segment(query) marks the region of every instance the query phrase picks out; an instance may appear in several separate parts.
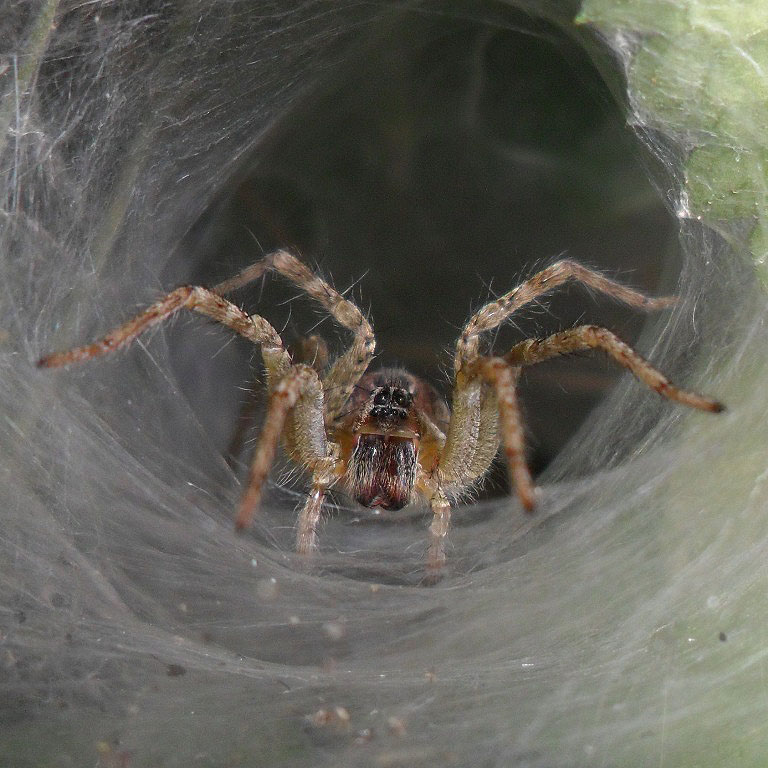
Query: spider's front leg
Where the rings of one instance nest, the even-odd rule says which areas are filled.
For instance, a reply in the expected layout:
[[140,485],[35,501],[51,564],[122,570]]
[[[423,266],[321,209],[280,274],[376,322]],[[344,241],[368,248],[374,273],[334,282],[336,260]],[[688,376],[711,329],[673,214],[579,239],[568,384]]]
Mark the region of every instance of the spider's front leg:
[[130,345],[143,333],[185,309],[200,313],[229,328],[260,347],[267,372],[270,398],[266,419],[252,465],[247,489],[239,508],[236,524],[239,529],[248,524],[257,510],[266,477],[272,465],[281,433],[291,458],[314,474],[312,494],[301,517],[298,547],[300,551],[309,551],[314,543],[311,520],[319,517],[319,509],[325,489],[335,481],[339,462],[325,436],[322,386],[314,369],[306,365],[294,365],[277,332],[265,319],[258,315],[249,315],[234,304],[209,289],[190,285],[179,287],[127,322],[111,331],[99,341],[42,358],[37,365],[47,368],[62,367],[103,356]]
[[501,434],[512,481],[523,507],[531,511],[535,503],[535,487],[524,456],[524,433],[517,399],[516,386],[521,366],[533,364],[553,356],[590,348],[601,348],[636,375],[639,379],[664,396],[695,408],[716,412],[723,407],[717,401],[676,387],[628,346],[604,329],[587,326],[556,334],[543,341],[532,340],[519,344],[504,357],[488,357],[480,354],[481,337],[497,328],[518,310],[569,281],[575,281],[638,309],[655,310],[675,304],[675,297],[652,298],[566,258],[544,269],[497,299],[486,304],[472,316],[459,337],[454,360],[454,383],[451,418],[437,467],[422,491],[430,500],[434,517],[430,533],[430,566],[439,569],[444,559],[444,539],[448,532],[449,510],[447,499],[461,494],[486,473],[497,451]]
[[297,528],[296,549],[300,554],[307,554],[316,548],[317,528],[320,520],[325,491],[339,479],[341,465],[337,446],[327,440],[324,421],[323,390],[317,372],[310,366],[303,364],[292,365],[271,390],[265,419],[251,466],[247,489],[241,500],[236,520],[236,529],[242,530],[249,525],[260,504],[264,486],[273,462],[281,436],[288,454],[294,462],[306,468],[312,475],[312,483],[308,498],[300,515]]
[[370,322],[355,304],[342,295],[288,251],[278,250],[264,259],[265,266],[253,265],[234,278],[216,287],[220,291],[233,290],[262,275],[266,267],[272,269],[297,286],[327,311],[337,323],[353,334],[352,344],[324,371],[321,382],[317,373],[326,368],[327,348],[322,340],[315,339],[302,350],[302,356],[311,366],[295,365],[272,391],[267,418],[253,463],[249,487],[238,514],[238,528],[244,527],[251,519],[260,499],[261,490],[274,457],[281,430],[287,452],[293,461],[312,472],[312,487],[298,523],[296,549],[305,554],[316,548],[317,528],[320,521],[325,491],[339,479],[343,466],[337,444],[327,441],[326,428],[333,429],[346,414],[349,398],[373,358],[375,339]]
[[495,329],[515,312],[538,297],[571,280],[607,294],[631,306],[646,309],[656,309],[670,305],[675,300],[667,298],[653,299],[607,278],[566,258],[543,270],[507,293],[482,307],[469,319],[457,342],[454,364],[455,379],[453,393],[451,419],[438,473],[439,484],[457,494],[470,487],[486,474],[498,448],[500,431],[503,438],[505,452],[517,493],[524,507],[530,511],[534,505],[534,485],[524,457],[524,435],[515,386],[520,372],[502,358],[484,357],[480,354],[480,338]]
[[506,360],[496,357],[485,357],[478,360],[475,366],[480,376],[494,388],[498,405],[498,417],[504,450],[512,482],[522,506],[528,511],[532,511],[535,505],[535,486],[525,456],[525,442],[524,427],[517,396],[517,385],[520,374],[520,368],[511,366]]
[[427,576],[429,580],[435,580],[439,578],[446,561],[445,545],[450,528],[451,507],[449,501],[441,491],[437,490],[430,500],[430,505],[433,515],[433,519],[429,529],[429,543],[427,555]]
[[533,485],[524,457],[523,433],[515,389],[518,371],[504,361],[493,358],[481,358],[456,374],[453,392],[451,415],[444,444],[440,450],[437,466],[431,475],[421,481],[422,491],[429,501],[433,516],[429,532],[427,567],[432,579],[437,577],[445,562],[445,544],[450,527],[450,500],[461,496],[485,476],[499,448],[499,432],[504,436],[505,449],[522,502],[526,508],[532,508],[534,495]]

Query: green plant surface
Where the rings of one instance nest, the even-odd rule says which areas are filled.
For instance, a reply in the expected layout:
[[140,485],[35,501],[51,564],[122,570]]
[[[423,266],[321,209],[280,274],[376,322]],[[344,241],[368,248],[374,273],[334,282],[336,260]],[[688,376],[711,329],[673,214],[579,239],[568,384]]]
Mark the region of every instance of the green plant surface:
[[576,21],[594,26],[603,36],[630,42],[620,47],[629,56],[626,62],[629,97],[636,121],[675,138],[687,150],[681,213],[705,222],[732,240],[736,231],[743,231],[743,221],[749,222],[755,234],[743,245],[750,250],[763,285],[767,283],[765,223],[768,170],[765,126],[768,122],[768,6],[762,0],[734,3],[691,0],[684,2],[586,0]]

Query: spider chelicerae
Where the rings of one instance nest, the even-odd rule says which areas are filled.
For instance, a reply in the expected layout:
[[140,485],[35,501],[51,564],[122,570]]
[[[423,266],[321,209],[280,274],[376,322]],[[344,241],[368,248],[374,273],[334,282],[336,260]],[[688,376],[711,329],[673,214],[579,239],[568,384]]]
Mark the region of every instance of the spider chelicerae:
[[[368,370],[374,356],[375,338],[371,323],[357,307],[287,250],[278,250],[213,289],[190,285],[180,286],[98,342],[41,358],[41,367],[60,367],[108,354],[133,342],[143,332],[186,307],[213,319],[261,347],[269,396],[265,418],[237,514],[236,529],[244,529],[257,513],[265,483],[281,439],[288,457],[311,476],[310,490],[297,524],[296,550],[305,555],[315,550],[324,497],[329,488],[338,486],[364,507],[397,510],[420,497],[432,511],[427,558],[428,573],[437,577],[444,566],[452,503],[483,480],[502,444],[516,494],[525,510],[533,510],[537,493],[525,459],[524,432],[515,388],[522,368],[554,357],[589,349],[601,349],[658,394],[690,407],[714,413],[724,410],[717,400],[679,388],[612,332],[596,325],[580,325],[543,338],[523,340],[503,355],[483,354],[481,340],[521,308],[572,279],[638,309],[653,310],[671,306],[675,298],[650,298],[572,260],[559,260],[477,311],[462,330],[455,348],[451,409],[431,385],[401,369]],[[268,270],[275,271],[304,291],[353,336],[350,346],[329,364],[325,344],[315,336],[310,341],[311,355],[290,353],[272,325],[258,314],[250,315],[223,296],[262,276]]]

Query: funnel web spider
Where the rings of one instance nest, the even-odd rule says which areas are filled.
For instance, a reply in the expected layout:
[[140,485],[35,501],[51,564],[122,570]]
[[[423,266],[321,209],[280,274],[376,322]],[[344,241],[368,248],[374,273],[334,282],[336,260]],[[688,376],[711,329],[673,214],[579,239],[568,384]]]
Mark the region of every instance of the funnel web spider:
[[[224,325],[261,347],[270,399],[235,524],[238,531],[247,527],[258,510],[264,486],[281,439],[288,457],[311,476],[310,490],[297,524],[296,550],[307,555],[315,549],[325,491],[337,485],[363,506],[396,510],[419,498],[429,504],[433,516],[429,531],[427,570],[430,577],[438,577],[445,563],[445,544],[450,524],[451,502],[484,479],[501,443],[517,495],[526,511],[535,508],[535,488],[524,455],[524,432],[515,388],[521,368],[558,356],[589,349],[600,349],[660,395],[687,406],[716,414],[724,408],[717,400],[679,388],[608,329],[586,324],[539,339],[525,339],[504,354],[491,356],[481,353],[481,339],[522,307],[571,280],[644,311],[672,306],[675,298],[651,298],[568,259],[556,262],[477,311],[465,326],[456,345],[451,409],[429,384],[398,368],[367,372],[374,355],[375,341],[372,325],[357,307],[289,252],[281,249],[211,290],[198,286],[181,286],[96,343],[43,357],[38,364],[43,367],[60,367],[108,354],[133,342],[140,334],[184,308],[194,310]],[[301,289],[353,335],[350,347],[328,365],[325,344],[314,336],[315,364],[296,361],[272,325],[258,314],[249,315],[222,296],[268,272],[273,270]]]

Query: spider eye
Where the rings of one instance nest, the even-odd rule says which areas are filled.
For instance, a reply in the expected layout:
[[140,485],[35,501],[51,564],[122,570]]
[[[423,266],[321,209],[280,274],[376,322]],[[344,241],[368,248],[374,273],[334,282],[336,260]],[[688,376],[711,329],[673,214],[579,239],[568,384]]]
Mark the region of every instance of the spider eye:
[[379,407],[407,409],[413,403],[413,397],[411,393],[404,389],[388,385],[383,387],[374,395],[373,402],[373,407]]
[[408,392],[404,390],[398,389],[393,393],[392,401],[395,405],[399,407],[405,408],[411,405],[412,399],[412,395]]

